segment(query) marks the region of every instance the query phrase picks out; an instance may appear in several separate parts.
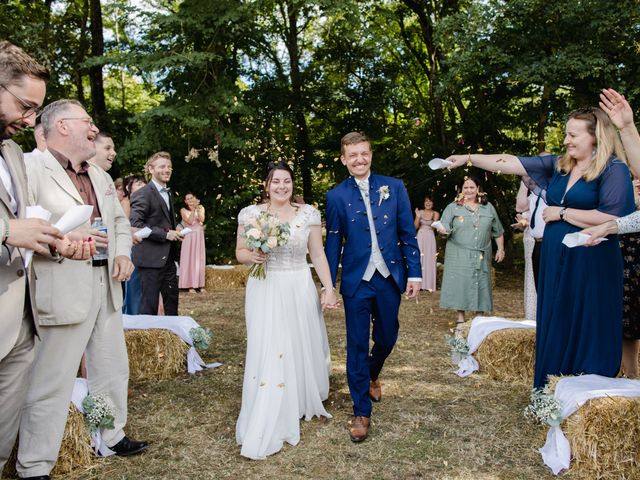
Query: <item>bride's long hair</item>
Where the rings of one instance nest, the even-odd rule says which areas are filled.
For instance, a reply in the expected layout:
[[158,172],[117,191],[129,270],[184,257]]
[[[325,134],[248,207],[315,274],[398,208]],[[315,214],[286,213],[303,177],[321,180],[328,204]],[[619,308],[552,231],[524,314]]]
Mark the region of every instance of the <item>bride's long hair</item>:
[[261,203],[267,203],[270,201],[269,196],[269,187],[273,177],[276,170],[283,170],[288,172],[291,178],[292,185],[291,198],[290,196],[289,201],[293,206],[295,202],[293,200],[294,196],[295,182],[295,177],[293,171],[287,162],[283,161],[278,161],[276,162],[269,162],[267,166],[267,173],[264,180],[263,187],[263,191],[261,195]]

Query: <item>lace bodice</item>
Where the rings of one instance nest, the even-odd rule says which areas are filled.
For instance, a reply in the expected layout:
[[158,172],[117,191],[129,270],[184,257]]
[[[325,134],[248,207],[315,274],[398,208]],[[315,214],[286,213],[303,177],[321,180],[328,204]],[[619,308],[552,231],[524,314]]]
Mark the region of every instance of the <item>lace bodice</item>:
[[[290,238],[286,245],[274,249],[267,257],[267,272],[272,271],[289,271],[302,269],[308,267],[306,256],[307,254],[307,244],[311,226],[317,225],[321,225],[321,219],[319,211],[310,205],[305,204],[300,206],[297,213],[290,223]],[[238,221],[239,225],[245,225],[249,219],[257,217],[263,209],[256,205],[252,205],[242,209],[238,217]]]

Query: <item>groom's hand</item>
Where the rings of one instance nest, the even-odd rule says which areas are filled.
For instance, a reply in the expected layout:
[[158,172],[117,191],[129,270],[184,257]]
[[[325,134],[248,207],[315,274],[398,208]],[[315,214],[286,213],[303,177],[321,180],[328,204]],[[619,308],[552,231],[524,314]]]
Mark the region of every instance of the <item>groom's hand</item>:
[[405,295],[407,299],[418,298],[421,286],[421,282],[413,281],[408,281],[406,290]]

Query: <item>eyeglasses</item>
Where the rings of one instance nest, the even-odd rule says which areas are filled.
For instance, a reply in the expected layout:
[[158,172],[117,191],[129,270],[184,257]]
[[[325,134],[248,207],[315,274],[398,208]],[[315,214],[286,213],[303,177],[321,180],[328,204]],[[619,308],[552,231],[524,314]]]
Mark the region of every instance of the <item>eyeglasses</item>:
[[4,88],[8,92],[21,104],[22,108],[22,118],[26,118],[31,116],[35,114],[37,117],[41,111],[41,107],[32,104],[22,98],[14,93],[7,87],[3,84],[0,84],[0,87]]
[[66,118],[61,118],[58,120],[77,120],[82,121],[89,124],[90,127],[96,127],[96,125],[93,120],[92,118],[82,117],[64,117]]

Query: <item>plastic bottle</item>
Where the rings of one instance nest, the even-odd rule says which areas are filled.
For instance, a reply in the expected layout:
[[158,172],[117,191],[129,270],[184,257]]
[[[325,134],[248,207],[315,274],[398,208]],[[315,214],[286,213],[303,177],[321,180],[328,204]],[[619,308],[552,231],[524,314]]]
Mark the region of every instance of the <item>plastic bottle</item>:
[[[92,257],[93,259],[92,264],[95,266],[102,266],[108,264],[108,247],[96,247],[96,254]],[[107,227],[103,223],[101,217],[95,217],[94,221],[91,228],[106,234],[108,231]]]

